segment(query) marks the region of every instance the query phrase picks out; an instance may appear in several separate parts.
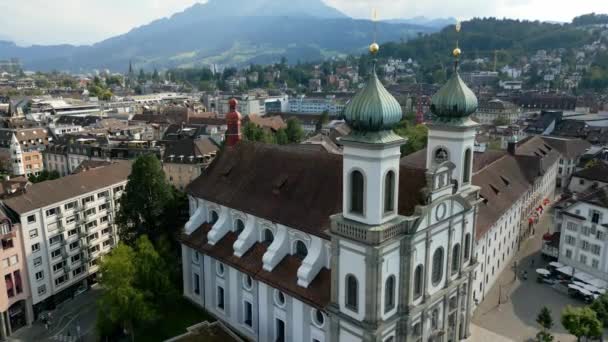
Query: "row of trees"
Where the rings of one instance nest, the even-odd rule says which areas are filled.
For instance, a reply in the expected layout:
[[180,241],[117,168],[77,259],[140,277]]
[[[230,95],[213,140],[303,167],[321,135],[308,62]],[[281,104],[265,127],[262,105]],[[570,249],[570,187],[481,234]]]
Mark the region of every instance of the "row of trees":
[[44,170],[37,175],[37,176],[33,174],[28,177],[28,180],[33,183],[39,183],[44,181],[57,179],[61,177],[58,171],[52,171]]
[[[603,329],[608,328],[608,294],[604,294],[597,298],[590,306],[580,307],[574,307],[568,306],[561,312],[561,323],[568,332],[576,337],[578,342],[582,339],[598,339],[602,337]],[[540,325],[541,329],[536,336],[536,342],[554,342],[554,336],[549,332],[554,325],[553,319],[550,311],[547,307],[543,307],[537,317],[536,322]]]
[[136,331],[156,322],[161,316],[163,308],[176,303],[181,281],[178,240],[181,229],[188,217],[186,196],[175,189],[168,183],[160,162],[154,154],[140,156],[133,164],[124,195],[120,198],[120,208],[115,221],[119,229],[120,244],[102,259],[100,267],[100,284],[104,290],[98,304],[99,314],[97,324],[101,336],[111,338],[127,332],[133,340]]

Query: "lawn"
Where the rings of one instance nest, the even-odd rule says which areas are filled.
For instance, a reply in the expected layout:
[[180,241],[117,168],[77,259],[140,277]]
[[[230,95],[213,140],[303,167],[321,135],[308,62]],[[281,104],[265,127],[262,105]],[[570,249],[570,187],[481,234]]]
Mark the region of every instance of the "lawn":
[[148,342],[163,341],[169,338],[186,333],[188,327],[206,320],[211,322],[215,320],[203,310],[196,306],[185,298],[180,298],[169,307],[161,309],[161,319],[143,328],[137,329],[136,337],[136,341]]

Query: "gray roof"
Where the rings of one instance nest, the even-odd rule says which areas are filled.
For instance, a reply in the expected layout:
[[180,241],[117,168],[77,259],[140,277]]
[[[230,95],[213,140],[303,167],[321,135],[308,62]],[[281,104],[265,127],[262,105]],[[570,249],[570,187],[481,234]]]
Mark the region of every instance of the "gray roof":
[[128,161],[119,161],[107,166],[84,171],[77,174],[71,175],[54,180],[46,181],[29,186],[24,194],[4,201],[5,206],[11,209],[17,213],[22,214],[79,196],[121,182],[126,181],[131,171],[132,162]]

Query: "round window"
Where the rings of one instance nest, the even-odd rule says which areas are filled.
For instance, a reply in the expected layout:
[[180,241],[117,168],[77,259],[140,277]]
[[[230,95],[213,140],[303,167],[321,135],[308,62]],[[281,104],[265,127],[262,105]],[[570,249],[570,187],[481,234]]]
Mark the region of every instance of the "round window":
[[216,271],[219,276],[223,276],[224,274],[224,265],[220,262],[219,261],[216,265]]
[[285,305],[285,297],[283,293],[281,291],[275,290],[275,301],[277,305],[282,307],[283,306]]
[[313,309],[312,312],[312,319],[314,324],[318,327],[322,327],[324,324],[325,320],[325,316],[322,311],[321,311],[317,309]]
[[253,282],[252,278],[248,275],[246,275],[243,279],[243,285],[245,289],[250,290],[252,288]]

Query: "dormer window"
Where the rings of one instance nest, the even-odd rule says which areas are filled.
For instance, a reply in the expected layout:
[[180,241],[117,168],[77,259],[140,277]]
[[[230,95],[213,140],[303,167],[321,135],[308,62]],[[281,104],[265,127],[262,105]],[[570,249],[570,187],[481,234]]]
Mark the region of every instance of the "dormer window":
[[245,229],[245,225],[243,221],[241,219],[237,219],[235,223],[236,233],[239,234]]
[[211,222],[210,222],[212,225],[216,223],[219,219],[219,216],[217,212],[216,211],[212,211],[211,214]]
[[350,210],[351,213],[363,215],[364,211],[364,185],[365,187],[363,174],[359,171],[356,170],[351,173],[350,182],[351,187]]
[[389,171],[386,175],[385,180],[384,204],[384,212],[389,213],[394,211],[394,206],[395,202],[394,198],[395,196],[394,192],[395,186],[395,174],[393,171]]
[[303,242],[299,240],[295,242],[295,251],[294,255],[298,258],[302,260],[304,260],[306,257],[308,253],[308,250],[304,242]]

